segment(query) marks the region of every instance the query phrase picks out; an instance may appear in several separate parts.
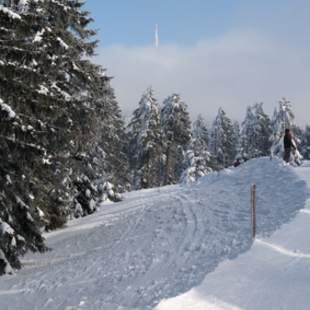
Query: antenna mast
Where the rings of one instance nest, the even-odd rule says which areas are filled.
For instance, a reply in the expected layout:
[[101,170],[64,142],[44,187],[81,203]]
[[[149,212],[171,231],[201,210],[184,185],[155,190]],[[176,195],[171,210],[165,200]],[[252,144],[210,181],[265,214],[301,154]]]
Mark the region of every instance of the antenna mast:
[[159,35],[158,24],[156,24],[155,27],[155,47],[158,48],[159,46]]

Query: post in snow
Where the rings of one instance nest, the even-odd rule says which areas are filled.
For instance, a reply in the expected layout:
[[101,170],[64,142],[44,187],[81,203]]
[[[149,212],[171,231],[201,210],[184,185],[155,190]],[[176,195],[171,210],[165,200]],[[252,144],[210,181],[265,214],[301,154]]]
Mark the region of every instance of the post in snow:
[[251,187],[251,224],[252,238],[255,239],[256,235],[256,186],[254,183]]

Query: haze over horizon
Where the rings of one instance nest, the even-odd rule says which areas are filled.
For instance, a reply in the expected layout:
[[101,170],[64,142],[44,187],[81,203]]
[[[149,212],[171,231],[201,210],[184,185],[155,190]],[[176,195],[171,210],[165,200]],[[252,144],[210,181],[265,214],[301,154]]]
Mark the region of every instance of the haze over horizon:
[[[147,87],[152,86],[156,97],[160,101],[175,92],[180,94],[187,104],[192,115],[200,113],[210,121],[214,118],[219,107],[223,108],[232,119],[243,120],[247,106],[257,102],[264,102],[265,111],[270,115],[280,99],[285,97],[292,102],[297,124],[302,125],[308,123],[307,116],[310,112],[310,90],[308,86],[310,68],[309,55],[310,3],[304,0],[290,1],[273,0],[269,1],[264,0],[254,4],[244,0],[230,1],[210,1],[160,0],[151,3],[141,0],[125,1],[119,0],[112,3],[99,3],[93,0],[89,0],[86,4],[94,19],[93,27],[99,29],[98,38],[100,42],[96,61],[107,68],[107,74],[114,77],[112,82],[118,101],[126,116],[134,110]],[[155,24],[159,24],[159,48],[154,48]]]

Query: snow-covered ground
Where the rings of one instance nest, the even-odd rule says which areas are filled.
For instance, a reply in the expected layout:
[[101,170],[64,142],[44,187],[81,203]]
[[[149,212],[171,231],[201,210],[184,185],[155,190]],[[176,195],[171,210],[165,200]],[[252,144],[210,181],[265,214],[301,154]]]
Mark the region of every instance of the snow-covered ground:
[[[310,200],[308,199],[304,208],[299,211],[293,221],[284,225],[269,237],[259,236],[255,241],[250,251],[240,255],[237,259],[223,262],[216,270],[206,276],[202,284],[179,296],[161,302],[156,310],[193,310],[219,310],[234,309],[261,310],[265,309],[310,310],[310,243],[309,239],[310,229]],[[296,173],[310,185],[310,177],[309,162],[303,167],[296,169]],[[281,207],[286,208],[286,204]]]
[[[309,195],[310,167],[293,168],[283,165],[280,161],[264,158],[247,162],[242,166],[209,175],[193,186],[173,186],[130,193],[122,203],[110,205],[103,205],[99,212],[88,217],[70,222],[67,228],[46,235],[48,244],[53,250],[43,254],[28,254],[24,259],[24,268],[13,276],[0,277],[0,310],[39,310],[43,309],[60,310],[97,310],[154,309],[162,310],[195,309],[309,309],[310,295],[310,210],[306,202]],[[257,185],[258,227],[258,239],[252,245],[250,223],[250,186],[253,182]]]

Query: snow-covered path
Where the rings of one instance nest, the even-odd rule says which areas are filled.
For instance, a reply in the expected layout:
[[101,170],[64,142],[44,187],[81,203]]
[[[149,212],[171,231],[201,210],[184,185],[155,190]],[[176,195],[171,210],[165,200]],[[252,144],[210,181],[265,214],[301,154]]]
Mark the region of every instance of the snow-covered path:
[[[0,277],[0,309],[41,310],[41,309],[74,310],[152,309],[164,298],[169,298],[185,292],[201,283],[207,274],[214,270],[219,263],[228,258],[233,258],[249,249],[252,244],[250,236],[250,184],[256,183],[258,191],[258,232],[261,237],[269,234],[294,217],[298,211],[304,207],[308,192],[307,183],[301,179],[310,172],[310,168],[300,168],[297,175],[292,167],[283,166],[281,162],[267,159],[260,159],[248,162],[239,168],[212,174],[193,186],[173,186],[130,193],[122,203],[103,206],[99,212],[83,219],[72,221],[66,229],[47,234],[48,244],[53,250],[42,255],[38,254],[27,255],[24,260],[25,268],[13,276]],[[263,247],[270,252],[276,250],[262,241],[254,244],[254,248]],[[287,249],[280,244],[277,253]],[[302,214],[310,218],[305,209]],[[161,309],[179,309],[170,307]],[[222,277],[223,285],[227,282]]]
[[[299,211],[294,219],[268,237],[259,236],[254,243],[250,251],[240,255],[237,259],[223,262],[216,270],[206,276],[202,284],[179,296],[161,302],[156,309],[161,310],[224,310],[228,309],[241,310],[260,310],[264,309],[273,310],[293,310],[310,310],[310,244],[309,240],[310,230],[310,199],[307,199],[304,209]],[[301,179],[305,179],[310,188],[310,167],[300,167],[295,170]]]

